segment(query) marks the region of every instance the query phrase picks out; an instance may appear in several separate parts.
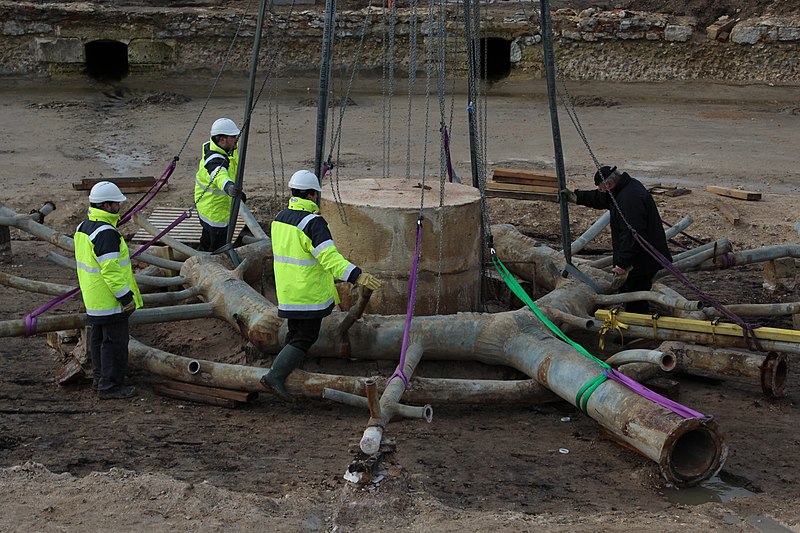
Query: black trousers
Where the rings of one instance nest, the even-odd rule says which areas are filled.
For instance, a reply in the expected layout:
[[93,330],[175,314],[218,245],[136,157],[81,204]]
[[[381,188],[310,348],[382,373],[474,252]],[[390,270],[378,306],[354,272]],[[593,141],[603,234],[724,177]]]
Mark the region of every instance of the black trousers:
[[285,345],[291,345],[307,353],[318,338],[321,325],[322,317],[309,319],[287,319],[288,330]]
[[205,221],[200,220],[202,231],[198,250],[203,251],[212,252],[218,249],[227,243],[227,226],[221,228],[208,225]]
[[[652,282],[656,273],[652,272],[636,273],[635,268],[625,282],[619,289],[618,293],[627,293],[639,291],[649,291],[652,287]],[[634,301],[625,304],[625,311],[633,313],[650,314],[649,302],[645,301]]]
[[106,323],[92,324],[90,338],[90,348],[94,381],[98,386],[98,390],[107,390],[117,386],[124,385],[128,361],[128,352],[129,332],[128,315],[124,315],[121,319]]

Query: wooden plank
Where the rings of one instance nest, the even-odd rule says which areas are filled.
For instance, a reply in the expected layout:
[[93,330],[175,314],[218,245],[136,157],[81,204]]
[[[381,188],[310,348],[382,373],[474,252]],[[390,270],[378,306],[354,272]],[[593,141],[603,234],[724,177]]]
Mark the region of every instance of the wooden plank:
[[757,201],[761,199],[761,193],[757,192],[741,190],[710,185],[706,187],[706,191],[722,196],[751,201]]
[[718,200],[715,204],[717,208],[729,222],[733,225],[737,225],[740,221],[740,215],[738,211],[734,208]]
[[154,392],[159,395],[186,400],[224,407],[233,408],[237,406],[239,402],[226,398],[222,398],[210,395],[191,392],[183,390],[173,389],[163,382],[152,386]]
[[514,192],[529,192],[542,193],[557,194],[557,187],[551,187],[530,185],[512,184],[489,182],[486,186],[486,190],[516,191]]
[[554,193],[550,194],[529,192],[492,190],[486,189],[486,197],[518,199],[519,200],[535,200],[542,201],[559,202],[558,195]]
[[510,177],[528,179],[549,179],[556,182],[557,178],[555,174],[547,171],[531,171],[527,170],[502,167],[498,167],[493,170],[493,179],[500,177]]
[[498,176],[494,176],[492,180],[493,183],[505,183],[529,185],[552,187],[557,187],[557,182],[555,179],[543,178],[537,178]]
[[120,184],[133,183],[152,185],[156,180],[154,176],[129,176],[125,177],[101,178],[83,178],[81,183],[89,183],[93,185],[101,181],[111,181],[120,186]]
[[163,383],[170,388],[176,390],[184,390],[197,393],[216,396],[221,398],[225,398],[241,402],[248,402],[258,397],[258,392],[251,392],[200,385],[174,380],[170,380]]
[[[116,184],[122,191],[135,193],[138,192],[147,192],[157,180],[152,176],[140,176],[136,177],[93,178],[82,178],[80,182],[76,182],[72,184],[73,190],[90,190],[96,184],[102,181],[110,181]],[[161,190],[168,190],[168,184],[164,184]]]

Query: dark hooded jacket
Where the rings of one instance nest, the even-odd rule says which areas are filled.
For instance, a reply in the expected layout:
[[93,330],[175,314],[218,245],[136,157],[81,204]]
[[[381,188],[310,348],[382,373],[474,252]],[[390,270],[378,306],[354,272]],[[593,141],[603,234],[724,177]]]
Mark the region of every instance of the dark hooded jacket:
[[615,187],[610,192],[602,192],[598,190],[584,191],[576,190],[577,204],[599,209],[609,209],[614,265],[626,268],[632,266],[638,275],[655,273],[662,268],[659,262],[641,247],[609,197],[612,194],[631,227],[666,258],[671,261],[662,222],[655,203],[651,195],[640,182],[623,172]]

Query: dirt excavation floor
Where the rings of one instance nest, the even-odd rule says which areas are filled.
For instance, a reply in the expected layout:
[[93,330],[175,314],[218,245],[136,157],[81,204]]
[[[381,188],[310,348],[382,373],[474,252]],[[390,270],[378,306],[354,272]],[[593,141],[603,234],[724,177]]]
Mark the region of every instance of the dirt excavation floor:
[[[567,403],[515,407],[434,405],[433,423],[407,420],[390,424],[386,434],[397,441],[396,465],[385,482],[357,492],[342,478],[367,419],[365,411],[320,400],[286,407],[266,392],[248,405],[230,409],[161,397],[151,387],[162,378],[134,369],[129,374],[139,393],[133,400],[99,403],[86,381],[59,387],[53,380],[62,360],[41,335],[31,338],[3,338],[0,347],[0,531],[551,531],[555,532],[800,531],[800,420],[797,361],[792,358],[785,399],[765,399],[758,384],[680,377],[680,402],[714,416],[725,433],[731,453],[719,477],[702,487],[679,491],[667,485],[653,462],[603,437],[600,426]],[[603,163],[615,164],[646,182],[689,188],[689,195],[656,197],[663,219],[674,223],[688,213],[695,221],[686,232],[700,240],[729,236],[736,250],[798,241],[800,89],[793,87],[736,87],[698,84],[571,85],[590,146]],[[71,186],[84,177],[159,176],[174,155],[181,160],[158,206],[189,207],[199,149],[214,118],[225,115],[241,121],[246,83],[228,79],[205,105],[208,86],[158,80],[110,87],[83,82],[33,82],[5,80],[0,88],[0,157],[4,172],[2,203],[23,214],[51,199],[57,206],[47,224],[66,233],[72,232],[86,207],[87,195]],[[271,108],[279,113],[280,150],[266,148],[278,133],[266,102],[260,102],[253,120],[245,176],[248,204],[265,227],[285,198],[284,184],[295,169],[313,166],[316,109],[304,103],[315,91],[315,80],[282,80]],[[496,83],[488,94],[487,155],[491,166],[553,168],[552,144],[543,82]],[[383,107],[378,82],[360,82],[345,112],[338,179],[383,176]],[[229,325],[209,319],[132,329],[135,338],[174,354],[268,367],[272,357],[254,354]],[[773,293],[763,288],[760,267],[693,277],[707,291],[730,303],[800,301],[800,290],[790,286]],[[491,198],[489,208],[492,223],[511,223],[543,243],[560,248],[555,203]],[[4,273],[74,285],[74,273],[46,259],[53,247],[12,229],[13,262],[1,266]],[[590,188],[593,162],[568,120],[561,117],[569,185]],[[394,103],[390,175],[405,177],[407,98],[399,95]],[[19,319],[51,298],[0,287],[0,320]],[[460,176],[471,179],[463,95],[454,105],[453,159]],[[706,193],[710,184],[762,192],[761,201],[745,202]],[[419,181],[422,119],[414,118],[411,177]],[[582,232],[600,213],[572,206],[573,233]],[[390,375],[393,363],[359,366],[361,375]],[[433,186],[438,181],[438,142],[428,151]],[[737,209],[741,220],[734,226],[721,213],[720,203]],[[606,233],[589,247],[592,254],[609,251]],[[412,99],[412,117],[424,117],[424,97]],[[597,337],[588,335],[580,340],[597,353]],[[323,369],[323,362],[310,360],[307,370]],[[431,115],[438,125],[438,108],[434,97]],[[76,311],[74,302],[57,312]]]

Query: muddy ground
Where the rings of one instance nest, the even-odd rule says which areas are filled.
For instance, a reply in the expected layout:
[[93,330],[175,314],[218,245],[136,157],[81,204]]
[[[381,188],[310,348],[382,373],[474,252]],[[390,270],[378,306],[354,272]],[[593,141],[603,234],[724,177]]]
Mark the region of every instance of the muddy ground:
[[[680,378],[680,402],[714,416],[726,434],[731,453],[716,486],[678,492],[665,483],[654,463],[604,438],[597,424],[567,403],[515,407],[434,405],[434,422],[406,421],[390,424],[387,435],[397,441],[398,476],[368,492],[353,492],[342,478],[367,418],[363,411],[322,401],[303,401],[291,408],[265,394],[247,406],[229,409],[163,398],[151,390],[158,377],[133,369],[130,378],[140,392],[134,400],[100,403],[85,382],[61,387],[52,382],[61,360],[41,336],[0,340],[0,530],[11,531],[361,531],[365,530],[470,531],[800,531],[797,384],[797,368],[790,369],[786,399],[766,399],[757,384]],[[797,141],[800,136],[799,89],[698,84],[571,85],[590,145],[601,161],[615,164],[648,183],[676,184],[692,191],[682,197],[656,197],[664,219],[673,223],[688,213],[696,221],[686,232],[700,239],[729,236],[737,249],[799,242],[795,225],[800,188],[797,171]],[[0,152],[5,176],[2,203],[24,213],[51,199],[58,205],[48,224],[71,233],[86,205],[86,194],[70,186],[82,177],[160,175],[172,157],[180,154],[178,169],[158,205],[186,207],[191,194],[197,154],[211,122],[219,116],[242,117],[244,80],[227,80],[207,103],[208,85],[159,80],[110,86],[81,82],[33,82],[8,80],[0,88]],[[245,179],[248,203],[265,225],[285,196],[284,183],[295,169],[313,165],[315,109],[304,104],[316,82],[296,79],[279,81],[279,96],[259,104],[254,117]],[[487,152],[490,165],[552,169],[552,147],[543,82],[495,84],[488,93]],[[378,83],[362,80],[345,115],[338,179],[383,175],[382,104]],[[134,329],[132,335],[159,348],[184,355],[267,366],[270,358],[253,355],[229,326],[210,320]],[[509,222],[546,244],[559,247],[555,203],[490,198],[491,222]],[[764,290],[759,267],[695,277],[703,288],[730,303],[798,300],[798,289],[786,288],[774,294]],[[13,260],[2,271],[29,278],[74,285],[75,275],[45,259],[52,246],[12,231]],[[561,117],[569,185],[589,188],[593,162],[571,125]],[[407,98],[396,98],[390,175],[405,176]],[[0,321],[20,318],[50,298],[0,287]],[[453,157],[459,173],[469,180],[467,129],[461,101],[456,101],[453,125]],[[759,203],[726,199],[704,192],[708,183],[763,192]],[[599,213],[572,207],[573,232],[583,231]],[[735,227],[720,213],[720,202],[738,209],[742,219]],[[412,160],[421,162],[420,133],[412,135]],[[424,97],[412,98],[412,117],[424,116]],[[384,362],[359,372],[390,374],[393,366]],[[609,250],[606,235],[590,246],[592,254]],[[433,177],[438,173],[438,143],[429,152]],[[596,351],[596,336],[581,339]],[[280,123],[269,120],[269,110],[278,111]],[[311,371],[323,363],[308,361]]]

